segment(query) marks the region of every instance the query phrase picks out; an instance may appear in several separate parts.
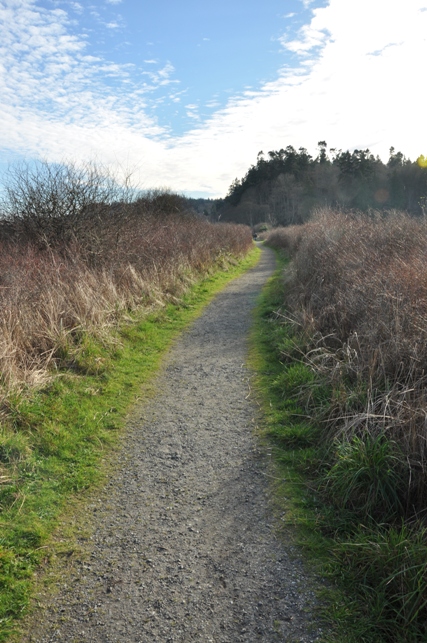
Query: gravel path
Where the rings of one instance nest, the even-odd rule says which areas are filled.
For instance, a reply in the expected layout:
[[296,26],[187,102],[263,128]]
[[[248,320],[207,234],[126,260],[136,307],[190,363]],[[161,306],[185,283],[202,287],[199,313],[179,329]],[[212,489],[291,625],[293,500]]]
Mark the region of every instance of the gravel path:
[[319,641],[319,630],[313,630],[311,612],[314,602],[312,583],[293,550],[276,539],[269,510],[265,454],[254,436],[256,409],[248,397],[249,374],[244,365],[251,314],[256,297],[274,267],[274,254],[264,248],[260,265],[229,285],[174,346],[158,379],[158,396],[135,411],[119,460],[117,474],[107,485],[101,499],[87,507],[96,528],[90,540],[91,553],[86,560],[74,562],[65,576],[58,594],[33,619],[31,630],[22,640],[34,643],[186,643],[191,641],[220,643],[293,641],[308,642]]

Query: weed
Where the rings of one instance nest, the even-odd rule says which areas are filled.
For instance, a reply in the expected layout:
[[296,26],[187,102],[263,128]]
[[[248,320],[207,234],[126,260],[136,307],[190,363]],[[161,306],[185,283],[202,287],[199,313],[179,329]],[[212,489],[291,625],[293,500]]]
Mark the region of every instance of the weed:
[[404,474],[405,470],[404,464],[395,447],[384,435],[372,436],[367,432],[363,437],[353,436],[350,440],[336,441],[334,445],[333,464],[328,470],[325,477],[326,489],[338,507],[350,509],[358,514],[361,520],[392,520],[404,514],[404,496],[407,485]]

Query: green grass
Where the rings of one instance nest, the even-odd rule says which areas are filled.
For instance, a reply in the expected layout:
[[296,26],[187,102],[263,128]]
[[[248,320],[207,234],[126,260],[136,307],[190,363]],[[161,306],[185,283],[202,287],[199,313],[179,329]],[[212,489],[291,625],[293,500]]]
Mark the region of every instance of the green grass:
[[102,482],[124,429],[127,415],[137,399],[153,393],[153,377],[161,365],[163,357],[175,338],[203,309],[228,282],[256,264],[260,251],[255,248],[243,261],[203,279],[184,296],[179,304],[169,305],[148,316],[136,316],[105,342],[86,337],[83,350],[72,372],[65,370],[53,379],[51,383],[36,392],[16,395],[4,410],[0,432],[0,490],[0,641],[6,641],[16,629],[16,623],[28,606],[34,587],[35,571],[53,546],[52,534],[74,499],[84,497]]
[[301,362],[296,361],[300,353],[300,339],[291,331],[291,327],[274,314],[283,306],[283,294],[282,271],[286,262],[278,255],[279,267],[275,274],[269,281],[258,302],[252,333],[249,364],[256,374],[256,389],[262,411],[261,434],[268,442],[272,450],[277,468],[275,490],[278,507],[282,513],[286,515],[286,523],[302,525],[306,521],[312,522],[313,517],[306,512],[307,503],[311,502],[310,494],[307,493],[305,471],[312,463],[318,430],[308,417],[305,409],[296,393],[301,388],[309,388],[313,383],[313,375],[310,369]]
[[328,581],[323,589],[319,616],[324,622],[325,640],[329,643],[412,643],[427,640],[427,531],[419,518],[404,522],[402,500],[408,482],[400,453],[395,444],[383,435],[344,436],[340,441],[331,440],[324,421],[329,407],[339,392],[323,381],[303,358],[307,340],[296,326],[285,321],[289,314],[284,308],[284,284],[282,275],[286,262],[281,258],[279,268],[262,293],[256,312],[251,344],[250,366],[256,371],[256,389],[262,412],[261,434],[271,449],[275,465],[274,482],[275,507],[280,517],[286,539],[294,537],[319,575]]

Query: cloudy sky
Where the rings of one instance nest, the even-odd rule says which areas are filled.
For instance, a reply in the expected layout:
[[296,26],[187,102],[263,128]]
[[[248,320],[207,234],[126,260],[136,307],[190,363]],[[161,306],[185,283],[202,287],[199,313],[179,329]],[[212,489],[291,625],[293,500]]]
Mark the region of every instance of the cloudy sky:
[[131,176],[140,188],[165,187],[193,196],[224,196],[234,178],[243,176],[261,149],[266,152],[290,145],[307,148],[315,156],[317,141],[326,140],[330,146],[343,149],[368,148],[386,160],[391,145],[414,161],[420,154],[427,155],[427,129],[425,125],[425,62],[427,38],[427,0],[214,0],[0,0],[0,176],[11,162],[40,158],[52,161],[99,162]]

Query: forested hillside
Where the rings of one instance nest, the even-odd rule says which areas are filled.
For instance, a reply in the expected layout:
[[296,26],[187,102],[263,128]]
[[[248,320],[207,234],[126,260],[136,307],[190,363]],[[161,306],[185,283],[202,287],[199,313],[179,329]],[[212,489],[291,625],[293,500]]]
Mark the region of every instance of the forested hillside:
[[371,209],[400,209],[414,215],[424,215],[427,210],[427,160],[422,156],[413,162],[391,146],[387,164],[367,150],[344,151],[328,147],[326,141],[319,141],[318,154],[314,159],[305,148],[295,149],[291,146],[266,154],[259,152],[256,164],[251,166],[244,177],[233,182],[225,199],[217,204],[217,215],[222,220],[245,223],[253,226],[262,221],[274,225],[303,224],[309,217],[314,206],[342,207],[367,211]]

